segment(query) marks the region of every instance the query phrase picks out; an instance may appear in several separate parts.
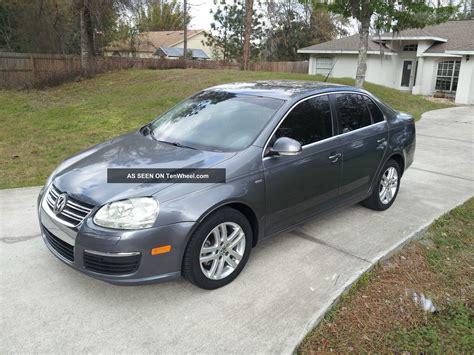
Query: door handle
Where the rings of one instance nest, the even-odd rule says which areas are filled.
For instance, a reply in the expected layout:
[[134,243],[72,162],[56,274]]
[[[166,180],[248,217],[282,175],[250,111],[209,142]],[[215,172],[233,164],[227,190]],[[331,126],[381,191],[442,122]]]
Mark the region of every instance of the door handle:
[[337,162],[342,155],[341,153],[331,153],[331,154],[328,158],[330,161],[334,163]]
[[380,138],[382,139],[378,139],[377,142],[379,144],[381,144],[386,142],[386,138]]

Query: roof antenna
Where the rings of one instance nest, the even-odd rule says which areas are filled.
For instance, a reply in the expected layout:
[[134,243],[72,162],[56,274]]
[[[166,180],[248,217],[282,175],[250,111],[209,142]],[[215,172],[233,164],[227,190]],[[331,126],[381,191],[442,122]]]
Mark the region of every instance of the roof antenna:
[[324,82],[327,82],[327,80],[333,69],[334,68],[337,61],[337,58],[336,58],[333,65],[330,70],[326,76],[324,80]]

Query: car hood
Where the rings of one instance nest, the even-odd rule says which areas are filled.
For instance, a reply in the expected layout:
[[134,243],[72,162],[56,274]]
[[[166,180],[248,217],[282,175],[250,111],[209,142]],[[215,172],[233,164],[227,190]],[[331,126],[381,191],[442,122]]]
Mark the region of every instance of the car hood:
[[236,153],[216,152],[195,150],[183,147],[179,147],[153,140],[150,136],[144,136],[137,131],[111,140],[93,147],[70,158],[60,165],[53,180],[56,187],[60,190],[66,192],[75,198],[94,205],[101,205],[105,203],[126,198],[141,196],[151,196],[173,184],[167,183],[148,184],[144,183],[107,183],[107,168],[211,168],[232,157]]

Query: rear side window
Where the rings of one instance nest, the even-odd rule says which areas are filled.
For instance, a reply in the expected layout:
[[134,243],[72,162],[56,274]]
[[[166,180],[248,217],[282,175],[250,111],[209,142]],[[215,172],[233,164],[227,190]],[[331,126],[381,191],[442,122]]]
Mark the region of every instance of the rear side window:
[[373,123],[376,123],[381,122],[384,120],[384,116],[382,112],[379,108],[369,97],[365,96],[364,95],[364,99],[366,102],[372,117]]
[[301,145],[305,145],[319,141],[333,136],[331,110],[327,95],[312,98],[304,101],[297,105],[288,115],[275,133],[276,138],[285,137],[291,138],[299,141]]
[[338,94],[336,97],[336,103],[339,119],[339,133],[347,133],[360,128],[371,125],[371,116],[367,106],[362,95],[356,94]]

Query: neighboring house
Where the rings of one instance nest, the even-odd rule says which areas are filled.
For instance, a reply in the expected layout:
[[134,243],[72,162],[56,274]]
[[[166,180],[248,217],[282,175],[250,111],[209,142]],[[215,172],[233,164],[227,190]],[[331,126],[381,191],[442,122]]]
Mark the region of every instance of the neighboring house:
[[[177,59],[183,56],[184,48],[176,48],[164,47],[160,47],[155,51],[154,55],[162,58]],[[201,49],[197,49],[190,48],[188,51],[188,56],[190,56],[194,59],[205,60],[211,58]]]
[[[421,95],[437,95],[455,98],[455,102],[461,104],[474,104],[474,20],[458,20],[419,29],[411,29],[393,33],[386,33],[370,38],[368,50],[366,80],[378,84]],[[333,77],[355,77],[357,68],[359,36],[355,35],[299,49],[298,53],[310,53],[309,74],[329,75]]]
[[[183,31],[151,31],[149,32],[144,32],[138,35],[123,41],[116,42],[105,48],[104,53],[107,56],[133,57],[146,58],[154,58],[158,48],[181,48],[181,52],[183,47],[184,35]],[[212,48],[201,43],[205,40],[205,30],[188,30],[187,43],[188,50],[200,50],[204,52],[208,58],[211,57]]]

